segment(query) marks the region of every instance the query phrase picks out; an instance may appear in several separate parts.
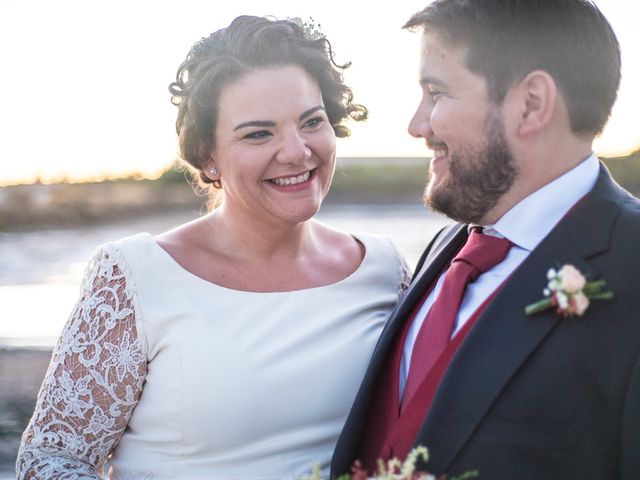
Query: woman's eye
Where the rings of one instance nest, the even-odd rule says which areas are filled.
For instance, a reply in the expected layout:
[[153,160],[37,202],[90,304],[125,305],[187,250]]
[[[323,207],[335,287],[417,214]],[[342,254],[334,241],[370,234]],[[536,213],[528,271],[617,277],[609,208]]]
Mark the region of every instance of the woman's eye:
[[304,127],[308,127],[311,128],[316,127],[321,124],[325,120],[321,117],[314,117],[305,122]]
[[258,131],[252,132],[244,136],[246,137],[243,138],[250,139],[262,139],[266,137],[271,135],[271,132],[264,130],[260,131]]

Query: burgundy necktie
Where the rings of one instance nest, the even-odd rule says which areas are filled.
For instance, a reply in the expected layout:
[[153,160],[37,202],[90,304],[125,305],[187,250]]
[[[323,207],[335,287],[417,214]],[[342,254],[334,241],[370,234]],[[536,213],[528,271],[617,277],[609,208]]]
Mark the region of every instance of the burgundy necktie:
[[429,371],[449,342],[459,307],[462,301],[467,284],[477,279],[480,274],[486,272],[505,258],[512,244],[506,239],[482,234],[480,229],[474,229],[469,236],[464,246],[453,259],[449,268],[446,273],[439,292],[420,329],[413,347],[408,376],[403,395],[403,406],[409,401]]

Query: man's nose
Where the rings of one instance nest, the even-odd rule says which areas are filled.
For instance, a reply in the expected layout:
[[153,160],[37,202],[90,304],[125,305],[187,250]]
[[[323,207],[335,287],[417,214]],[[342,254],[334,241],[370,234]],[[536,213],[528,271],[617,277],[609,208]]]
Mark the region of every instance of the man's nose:
[[430,118],[432,109],[432,105],[430,103],[429,98],[427,97],[422,99],[408,125],[408,131],[410,135],[416,138],[427,138],[432,136],[433,132],[431,128]]

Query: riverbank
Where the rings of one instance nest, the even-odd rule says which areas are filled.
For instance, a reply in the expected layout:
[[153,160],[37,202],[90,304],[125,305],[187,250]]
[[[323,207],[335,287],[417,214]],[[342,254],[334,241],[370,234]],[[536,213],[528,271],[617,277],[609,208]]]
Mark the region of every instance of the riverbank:
[[121,180],[97,183],[44,185],[40,184],[5,187],[0,189],[0,231],[37,230],[47,228],[71,228],[81,225],[95,225],[116,220],[123,220],[153,213],[179,211],[189,207],[196,211],[205,203],[204,199],[197,197],[187,184],[162,184],[149,180]]
[[[52,228],[71,228],[79,226],[94,225],[147,215],[188,210],[197,213],[206,211],[207,196],[196,194],[182,171],[173,167],[156,180],[139,180],[129,179],[105,181],[98,183],[45,185],[41,184],[13,186],[0,188],[0,232],[17,231]],[[372,205],[391,204],[420,204],[427,175],[428,158],[342,158],[338,159],[332,187],[324,202],[329,205],[354,204]],[[615,179],[624,187],[638,197],[640,193],[640,152],[629,156],[603,159]]]
[[[61,228],[95,225],[148,215],[175,212],[189,209],[196,213],[206,211],[207,197],[194,192],[184,172],[172,169],[156,180],[144,180],[126,179],[83,184],[23,185],[0,188],[0,232]],[[331,191],[324,202],[328,204],[420,204],[426,177],[428,160],[423,158],[382,158],[378,159],[339,159]]]

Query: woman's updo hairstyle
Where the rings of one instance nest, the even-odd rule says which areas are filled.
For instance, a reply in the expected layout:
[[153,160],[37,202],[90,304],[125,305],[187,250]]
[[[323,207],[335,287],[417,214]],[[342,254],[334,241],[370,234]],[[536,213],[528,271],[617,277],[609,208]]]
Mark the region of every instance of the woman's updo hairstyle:
[[341,71],[349,66],[335,63],[330,43],[316,28],[314,24],[304,24],[297,19],[285,20],[273,20],[261,17],[239,16],[227,27],[217,31],[193,45],[177,72],[176,79],[169,87],[172,103],[178,107],[176,130],[179,137],[180,156],[199,173],[200,180],[217,188],[221,187],[220,181],[209,178],[203,170],[209,161],[209,156],[213,147],[217,122],[220,91],[224,86],[255,70],[292,65],[302,67],[317,83],[321,91],[327,115],[337,137],[350,136],[350,131],[343,123],[349,118],[358,121],[366,119],[368,111],[364,106],[354,103],[351,89],[344,84]]

